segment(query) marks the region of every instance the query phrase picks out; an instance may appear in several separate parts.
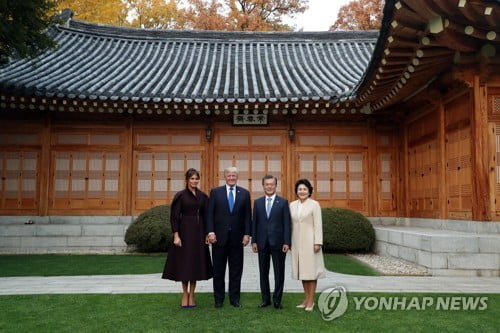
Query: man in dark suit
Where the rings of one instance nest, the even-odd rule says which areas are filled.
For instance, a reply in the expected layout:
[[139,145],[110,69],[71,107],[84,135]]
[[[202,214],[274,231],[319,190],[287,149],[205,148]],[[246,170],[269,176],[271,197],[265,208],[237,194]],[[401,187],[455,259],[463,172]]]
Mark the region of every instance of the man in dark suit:
[[238,176],[238,171],[236,167],[231,167],[224,170],[225,185],[215,188],[211,190],[207,208],[206,229],[209,241],[212,245],[213,277],[214,299],[216,308],[222,307],[225,296],[225,277],[226,263],[229,267],[229,294],[230,304],[235,307],[241,307],[240,300],[240,294],[241,280],[243,268],[243,247],[248,245],[251,231],[251,208],[250,193],[245,189],[236,185]]
[[273,295],[273,304],[276,309],[282,309],[281,301],[283,292],[286,254],[290,248],[291,242],[291,221],[288,201],[276,194],[277,182],[277,178],[271,175],[267,175],[261,181],[266,195],[255,200],[254,205],[252,224],[252,247],[253,251],[258,253],[260,277],[260,285],[262,301],[258,308],[263,308],[269,306],[271,302],[269,281],[270,259],[272,258],[275,281],[275,289]]

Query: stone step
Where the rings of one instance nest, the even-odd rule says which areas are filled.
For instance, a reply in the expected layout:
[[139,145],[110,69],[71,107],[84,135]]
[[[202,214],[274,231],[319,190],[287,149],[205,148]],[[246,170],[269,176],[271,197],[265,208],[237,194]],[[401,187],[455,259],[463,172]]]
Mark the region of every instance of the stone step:
[[433,275],[490,276],[500,276],[500,234],[493,233],[487,234],[428,228],[424,228],[397,226],[385,226],[375,225],[376,239],[376,252],[381,255],[402,259],[428,268],[429,272]]

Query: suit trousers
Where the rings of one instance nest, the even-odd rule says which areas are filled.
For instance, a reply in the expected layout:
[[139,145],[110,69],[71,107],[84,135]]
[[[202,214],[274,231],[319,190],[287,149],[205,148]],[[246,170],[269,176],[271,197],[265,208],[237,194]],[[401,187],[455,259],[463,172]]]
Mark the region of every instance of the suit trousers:
[[243,245],[241,241],[237,244],[228,240],[224,246],[220,246],[216,244],[212,245],[213,275],[214,303],[223,303],[225,296],[225,279],[226,263],[229,267],[229,299],[231,303],[240,302],[240,297],[241,281],[243,269]]
[[286,254],[281,249],[271,249],[269,245],[262,249],[258,248],[258,253],[260,277],[260,285],[262,301],[269,304],[271,300],[270,293],[269,275],[270,265],[270,261],[272,257],[275,287],[273,295],[273,302],[280,304],[282,299],[284,284],[285,264]]

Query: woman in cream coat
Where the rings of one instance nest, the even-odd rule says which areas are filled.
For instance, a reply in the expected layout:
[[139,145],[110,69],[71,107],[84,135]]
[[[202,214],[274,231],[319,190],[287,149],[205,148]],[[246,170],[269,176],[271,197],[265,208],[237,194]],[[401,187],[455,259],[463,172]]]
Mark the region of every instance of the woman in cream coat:
[[307,311],[312,311],[314,306],[314,296],[317,284],[317,279],[325,277],[325,272],[323,256],[321,248],[323,242],[322,231],[322,222],[321,209],[318,202],[310,198],[313,191],[313,187],[307,179],[299,179],[295,185],[295,193],[299,199],[290,203],[290,208],[292,223],[292,245],[291,249],[292,257],[292,278],[302,280],[305,295],[304,300],[297,308],[303,308]]

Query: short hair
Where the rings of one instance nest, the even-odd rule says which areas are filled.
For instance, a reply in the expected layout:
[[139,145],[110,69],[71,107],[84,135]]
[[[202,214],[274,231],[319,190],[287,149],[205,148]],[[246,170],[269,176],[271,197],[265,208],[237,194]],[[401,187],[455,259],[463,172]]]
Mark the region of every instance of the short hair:
[[186,186],[187,188],[188,186],[188,184],[187,184],[189,180],[193,175],[197,175],[198,178],[200,178],[200,174],[199,171],[193,168],[189,168],[186,172],[185,174]]
[[235,172],[237,176],[238,174],[238,169],[236,167],[232,166],[225,168],[224,171],[224,177],[227,173],[231,172]]
[[262,179],[262,185],[264,185],[265,180],[270,179],[274,179],[276,187],[277,185],[277,177],[276,177],[272,175],[269,174],[265,175]]
[[299,179],[295,184],[295,194],[297,195],[299,185],[304,185],[308,188],[309,192],[309,196],[310,198],[313,192],[313,187],[309,181],[310,180],[304,179]]

